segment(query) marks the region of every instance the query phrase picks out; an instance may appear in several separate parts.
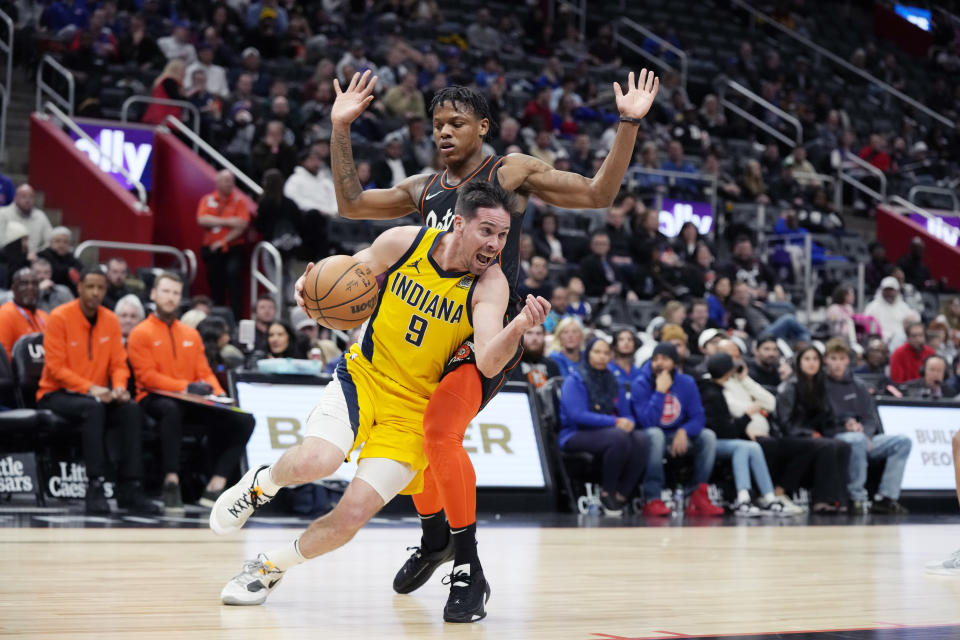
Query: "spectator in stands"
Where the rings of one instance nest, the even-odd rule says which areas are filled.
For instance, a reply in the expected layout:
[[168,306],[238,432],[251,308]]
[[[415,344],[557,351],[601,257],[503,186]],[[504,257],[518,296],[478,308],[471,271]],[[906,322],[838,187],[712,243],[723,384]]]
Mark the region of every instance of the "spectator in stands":
[[[665,186],[668,180],[665,176],[653,174],[646,174],[641,172],[636,174],[636,190],[642,195],[665,191]],[[656,143],[652,141],[646,141],[641,147],[639,169],[660,170],[661,168],[658,156],[658,151]]]
[[278,311],[274,298],[268,294],[261,294],[257,299],[254,307],[255,337],[254,349],[265,353],[269,350],[268,339],[269,328],[278,319]]
[[417,173],[420,169],[413,160],[403,158],[403,141],[399,135],[391,134],[385,140],[384,156],[374,163],[371,170],[373,181],[378,188],[390,188],[408,177]]
[[703,241],[699,241],[694,251],[693,259],[684,263],[681,267],[680,284],[686,286],[692,296],[704,296],[708,290],[708,286],[712,285],[716,277],[713,254],[708,244]]
[[35,206],[35,193],[32,187],[25,183],[17,188],[12,202],[6,206],[0,207],[0,238],[4,238],[6,234],[6,228],[10,221],[17,221],[24,225],[28,232],[28,257],[32,262],[39,253],[50,245],[52,229],[49,219],[43,211]]
[[29,233],[26,227],[18,221],[14,220],[7,224],[4,236],[0,236],[0,290],[9,289],[13,273],[22,268],[30,266],[28,249]]
[[699,353],[698,345],[701,334],[708,329],[717,329],[720,327],[709,318],[709,307],[707,301],[701,298],[697,298],[690,301],[690,310],[687,314],[681,325],[688,338],[688,346],[689,352],[695,354]]
[[933,321],[926,327],[926,344],[938,355],[944,357],[947,362],[952,362],[958,353],[956,345],[949,338],[949,331],[947,326],[941,322]]
[[524,347],[521,359],[518,365],[512,373],[511,379],[515,381],[526,381],[535,389],[542,387],[548,379],[562,375],[555,360],[544,355],[545,345],[545,330],[543,325],[536,325],[526,330],[523,337],[523,343]]
[[[186,65],[182,59],[174,58],[167,63],[163,71],[154,81],[151,92],[151,97],[166,100],[183,100],[182,89],[184,81]],[[151,103],[147,108],[142,119],[143,123],[158,125],[168,116],[182,118],[182,108],[174,105]]]
[[744,166],[744,170],[739,183],[744,201],[755,202],[759,204],[769,204],[768,188],[764,178],[762,167],[759,161],[751,158],[747,160]]
[[527,153],[528,149],[520,133],[520,124],[514,117],[508,117],[503,120],[496,138],[490,140],[490,144],[498,154],[503,155],[507,153],[507,149],[513,146],[519,147],[522,153]]
[[274,321],[269,326],[267,333],[267,350],[258,357],[254,354],[254,360],[261,359],[271,359],[286,358],[303,359],[307,357],[303,347],[303,343],[292,328],[286,322]]
[[909,252],[898,260],[897,265],[903,270],[906,281],[920,291],[931,289],[936,289],[937,283],[926,266],[923,261],[924,257],[925,247],[923,239],[915,235],[911,240]]
[[129,273],[129,269],[126,261],[122,258],[113,257],[108,260],[106,273],[108,282],[108,288],[103,303],[109,310],[114,310],[116,304],[119,299],[131,293],[138,294],[128,285]]
[[[698,380],[698,388],[706,417],[705,425],[717,434],[716,452],[718,458],[731,460],[737,497],[730,507],[734,514],[740,516],[762,515],[763,509],[771,514],[782,513],[786,506],[775,497],[774,488],[761,446],[756,442],[756,435],[747,430],[752,418],[747,414],[733,418],[726,399],[725,383],[737,375],[734,360],[725,351],[711,356],[705,361],[709,377]],[[751,472],[760,496],[758,502],[760,508],[754,506],[751,496]]]
[[716,352],[730,355],[734,364],[735,373],[723,384],[725,399],[731,416],[736,420],[745,416],[749,418],[745,427],[745,434],[752,439],[770,436],[771,430],[770,417],[776,410],[776,396],[752,377],[744,359],[745,355],[735,340],[723,339],[716,344]]
[[404,155],[406,159],[412,161],[423,169],[432,165],[436,152],[436,147],[431,136],[426,135],[424,119],[410,114],[405,114],[406,126],[398,131],[403,143]]
[[118,299],[114,308],[114,312],[120,324],[124,347],[128,345],[129,336],[133,329],[145,319],[145,311],[142,303],[139,297],[134,294],[128,294]]
[[640,368],[635,365],[635,356],[639,346],[636,335],[632,329],[621,329],[614,334],[612,357],[609,367],[629,398],[630,387],[633,381],[640,373]]
[[130,17],[127,31],[121,37],[119,41],[119,59],[134,64],[141,70],[151,70],[161,68],[165,62],[165,58],[156,41],[147,31],[143,16],[133,13]]
[[83,268],[83,264],[73,255],[73,248],[71,244],[71,232],[66,226],[58,226],[51,231],[50,246],[38,253],[38,257],[44,258],[51,264],[53,271],[52,279],[55,283],[65,285],[75,294],[80,272]]
[[878,241],[874,241],[869,244],[869,249],[871,257],[865,268],[865,283],[867,291],[878,291],[881,281],[888,276],[892,270],[893,266],[886,258],[886,248],[884,244]]
[[533,98],[526,105],[521,121],[523,125],[532,127],[538,131],[552,131],[554,127],[554,116],[549,105],[552,92],[550,86],[541,86],[535,93]]
[[205,229],[203,241],[202,256],[206,265],[211,294],[218,305],[226,305],[228,296],[235,318],[242,317],[243,284],[241,277],[243,270],[243,235],[250,223],[250,213],[244,197],[235,187],[233,174],[224,169],[216,174],[216,190],[202,197],[198,205],[197,214],[198,224]]
[[938,315],[935,317],[935,321],[942,323],[948,328],[948,340],[952,342],[956,347],[960,347],[960,297],[952,297],[942,300]]
[[72,300],[74,297],[69,288],[63,285],[54,283],[52,279],[52,266],[46,258],[38,257],[31,266],[33,273],[38,282],[39,290],[37,308],[47,313],[56,307]]
[[753,337],[759,337],[767,334],[790,341],[799,341],[808,342],[811,337],[808,329],[801,324],[793,314],[787,313],[781,315],[772,322],[766,316],[763,305],[752,297],[750,285],[743,281],[736,281],[726,307],[729,314],[730,326]]
[[825,378],[820,352],[814,347],[810,346],[798,351],[796,358],[795,377],[782,384],[778,392],[776,414],[778,424],[788,438],[813,438],[828,452],[819,454],[815,471],[814,502],[812,512],[817,513],[838,513],[842,502],[846,500],[845,481],[851,446],[844,442],[830,437],[838,433],[840,426],[830,404],[823,401],[826,396]]
[[248,31],[255,31],[263,19],[270,19],[275,21],[275,26],[277,33],[282,34],[287,33],[289,22],[287,10],[276,0],[263,0],[258,2],[253,2],[247,7],[245,17],[245,25]]
[[610,239],[607,233],[599,230],[592,235],[590,243],[591,254],[582,260],[580,267],[580,273],[587,296],[594,297],[622,296],[626,293],[629,298],[636,299],[636,294],[629,288],[622,273],[616,269],[609,256],[610,246]]
[[830,336],[844,338],[851,344],[856,342],[856,326],[853,318],[854,312],[855,293],[852,287],[841,283],[835,288],[831,298],[831,302],[826,311],[826,318],[829,328]]
[[37,308],[38,294],[38,281],[30,268],[21,268],[12,275],[11,286],[13,298],[0,306],[0,343],[6,352],[8,359],[12,356],[13,346],[20,337],[34,333],[44,333],[47,323],[47,313]]
[[904,322],[912,318],[919,322],[919,314],[910,307],[903,299],[900,293],[901,289],[899,281],[894,276],[887,276],[882,279],[874,299],[864,308],[864,315],[871,316],[876,320],[880,327],[882,337],[888,344],[903,331]]
[[530,260],[530,268],[528,269],[527,276],[519,285],[517,289],[519,295],[524,299],[528,295],[541,296],[548,300],[551,297],[553,289],[553,283],[549,281],[548,263],[546,258],[539,255],[535,255]]
[[821,180],[817,176],[816,170],[812,164],[807,158],[806,148],[798,144],[784,162],[784,166],[790,168],[793,176],[799,186],[804,189],[813,188],[820,188],[822,184]]
[[645,429],[650,438],[650,454],[644,480],[644,516],[665,516],[671,513],[660,497],[665,483],[663,461],[666,452],[672,457],[692,454],[694,458],[694,473],[685,493],[690,498],[686,513],[692,516],[714,516],[723,514],[723,510],[710,502],[706,483],[712,473],[716,450],[716,437],[713,431],[704,427],[704,414],[698,390],[692,377],[675,371],[680,358],[674,344],[664,342],[657,345],[649,362],[645,364],[631,386],[630,400],[636,422]]
[[849,347],[842,339],[834,338],[827,343],[825,359],[827,374],[825,382],[828,400],[840,426],[840,431],[833,436],[851,445],[848,491],[853,502],[852,509],[854,513],[866,512],[868,495],[866,488],[868,460],[885,460],[884,473],[872,505],[872,512],[899,514],[908,512],[898,501],[905,467],[911,448],[911,441],[907,436],[880,434],[880,421],[876,411],[876,404],[865,384],[855,379],[849,371],[850,361]]
[[950,375],[943,386],[943,393],[945,397],[955,397],[960,394],[960,353],[958,356],[954,358]]
[[283,188],[283,195],[292,200],[302,212],[315,211],[329,218],[336,217],[338,211],[332,176],[328,167],[324,165],[320,156],[310,150],[301,153],[300,163],[286,181]]
[[728,313],[726,309],[727,302],[732,292],[731,278],[726,276],[720,275],[713,284],[713,289],[711,293],[707,294],[706,298],[709,310],[709,318],[713,322],[720,328],[726,328],[729,326],[728,319]]
[[639,224],[633,229],[635,250],[635,262],[640,265],[651,265],[656,254],[662,254],[669,246],[669,241],[659,229],[659,212],[653,207],[646,207],[639,217]]
[[37,394],[38,408],[47,409],[69,420],[80,423],[83,455],[89,480],[86,492],[86,513],[99,515],[110,513],[103,486],[107,469],[105,454],[105,436],[108,431],[119,431],[121,451],[117,461],[119,480],[116,496],[120,508],[139,513],[154,514],[159,511],[142,491],[143,467],[141,448],[142,413],[138,405],[132,402],[127,387],[129,372],[119,324],[115,315],[100,304],[107,290],[106,277],[99,266],[87,267],[80,276],[78,299],[54,310],[49,317],[44,335],[45,361]]
[[861,374],[882,375],[886,375],[886,371],[888,363],[888,348],[886,344],[882,339],[876,337],[870,339],[867,343],[864,350],[864,364],[856,369],[855,373]]
[[[13,181],[6,175],[0,172],[0,206],[5,206],[13,202],[15,198],[15,187]],[[0,237],[2,237],[2,232],[0,232]]]
[[611,358],[611,347],[604,339],[592,338],[586,345],[587,360],[564,380],[560,410],[561,429],[558,440],[561,448],[567,451],[586,451],[602,458],[601,503],[606,515],[620,515],[624,505],[634,493],[649,456],[650,438],[644,430],[636,428],[624,388],[617,381],[613,373],[607,368]]
[[571,311],[569,306],[570,300],[568,287],[562,285],[553,287],[550,298],[551,305],[551,309],[544,322],[544,328],[546,332],[552,333],[561,320],[568,317],[575,318],[580,318]]
[[197,59],[197,53],[195,48],[191,42],[191,35],[188,23],[181,22],[174,25],[171,35],[159,38],[156,43],[168,61],[180,60],[185,66],[194,63]]
[[792,368],[787,361],[783,359],[777,344],[777,339],[772,336],[765,336],[756,341],[754,348],[754,358],[749,364],[749,371],[750,377],[771,393],[775,393],[780,384],[790,378],[793,374]]
[[700,241],[700,236],[698,228],[693,222],[687,221],[682,226],[673,244],[673,250],[682,261],[687,262],[691,262],[695,260],[695,256],[696,250]]
[[489,10],[484,7],[478,10],[471,23],[466,30],[467,41],[472,49],[476,49],[483,53],[497,53],[502,50],[504,43],[499,32],[491,23]]
[[553,167],[561,151],[555,145],[552,130],[548,124],[545,128],[538,129],[533,143],[530,148],[530,154],[534,157]]
[[[106,23],[106,13],[101,7],[91,13],[89,23],[83,28],[77,30],[68,48],[68,59],[71,68],[92,69],[104,64],[114,62],[118,59],[118,42],[114,33]],[[80,63],[79,65],[73,62],[74,60]]]
[[679,324],[671,323],[667,323],[662,326],[660,336],[660,341],[672,344],[677,349],[678,359],[676,362],[676,372],[693,372],[695,365],[700,364],[700,359],[698,354],[692,361],[688,343],[689,339],[687,335]]
[[[739,200],[741,194],[741,190],[735,178],[725,171],[721,166],[717,155],[711,151],[705,157],[701,172],[716,177],[718,194],[720,198],[735,200]],[[708,198],[711,194],[712,186],[707,184],[702,186],[702,190]]]
[[[594,173],[592,165],[594,155],[591,150],[590,137],[587,133],[578,133],[574,138],[573,148],[570,157],[571,167],[574,172],[587,177],[592,177]],[[617,204],[615,200],[614,207]]]
[[[684,158],[683,148],[682,143],[678,140],[672,140],[668,147],[668,159],[662,165],[663,170],[676,172],[698,174],[697,168],[691,163]],[[670,192],[683,196],[694,196],[698,191],[698,185],[697,181],[681,178],[669,178],[673,187]]]
[[214,63],[214,52],[210,43],[202,42],[197,49],[198,60],[187,67],[185,73],[185,89],[191,89],[193,73],[198,70],[204,71],[206,82],[205,88],[207,92],[222,99],[226,99],[230,93],[225,69],[221,66]]
[[557,323],[553,336],[553,342],[549,356],[556,362],[560,370],[560,374],[565,377],[571,374],[579,365],[581,361],[584,336],[584,331],[578,319],[569,317]]
[[750,294],[755,298],[761,300],[766,298],[768,292],[772,291],[777,282],[773,272],[766,263],[755,254],[753,242],[748,235],[740,235],[735,240],[730,261],[721,267],[720,271],[726,275],[733,281],[742,281],[748,285]]
[[538,227],[534,232],[533,239],[537,253],[547,258],[551,264],[565,264],[566,260],[563,254],[563,248],[561,243],[557,236],[557,218],[555,213],[548,211],[541,215]]
[[950,394],[953,387],[943,384],[947,381],[948,363],[942,356],[933,354],[925,358],[919,370],[920,377],[903,383],[899,387],[904,396],[911,398],[918,398],[936,400],[948,400],[953,399]]
[[297,154],[295,148],[284,140],[286,128],[283,122],[279,120],[271,120],[266,125],[262,138],[253,145],[251,153],[251,162],[254,175],[262,177],[265,172],[270,169],[279,169],[285,178],[289,177],[293,172],[297,164]]
[[869,144],[862,148],[857,155],[862,159],[884,172],[889,172],[892,168],[892,163],[891,158],[886,151],[887,142],[885,137],[877,133],[870,134]]
[[426,117],[426,109],[423,95],[417,87],[417,79],[415,73],[407,73],[398,84],[387,91],[383,99],[382,104],[387,115],[396,118],[405,117],[409,115],[422,119]]
[[592,316],[593,311],[590,303],[584,300],[585,292],[585,287],[582,280],[579,276],[574,275],[569,278],[567,283],[568,303],[568,312],[583,322]]

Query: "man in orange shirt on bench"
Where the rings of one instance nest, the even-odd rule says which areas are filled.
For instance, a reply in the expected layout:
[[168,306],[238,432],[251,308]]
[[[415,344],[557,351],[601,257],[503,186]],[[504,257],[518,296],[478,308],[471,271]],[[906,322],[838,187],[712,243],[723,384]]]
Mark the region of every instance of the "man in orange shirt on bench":
[[47,314],[36,307],[39,295],[38,280],[33,274],[30,268],[23,268],[14,273],[11,285],[13,296],[13,300],[0,305],[0,343],[4,348],[8,357],[12,357],[12,349],[17,340],[24,335],[44,332],[47,320]]

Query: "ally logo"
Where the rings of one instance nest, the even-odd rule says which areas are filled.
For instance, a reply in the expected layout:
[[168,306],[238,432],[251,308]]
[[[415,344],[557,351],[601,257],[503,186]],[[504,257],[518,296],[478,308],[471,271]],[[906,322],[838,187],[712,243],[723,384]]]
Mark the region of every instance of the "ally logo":
[[669,199],[663,199],[659,216],[659,229],[666,237],[677,237],[684,223],[689,222],[694,224],[702,236],[709,233],[713,225],[713,212],[710,203],[680,201]]
[[150,190],[151,168],[151,159],[153,148],[153,134],[150,130],[135,128],[107,127],[86,123],[77,123],[96,143],[92,145],[88,140],[72,135],[76,148],[85,153],[103,172],[110,174],[124,189],[130,189],[134,186],[124,178],[116,167],[122,166],[133,179],[140,181],[146,189]]

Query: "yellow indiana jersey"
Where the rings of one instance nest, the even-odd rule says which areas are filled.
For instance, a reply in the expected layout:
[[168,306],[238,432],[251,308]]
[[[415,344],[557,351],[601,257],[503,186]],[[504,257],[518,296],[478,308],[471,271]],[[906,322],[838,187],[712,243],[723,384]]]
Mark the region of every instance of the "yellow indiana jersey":
[[471,305],[477,277],[469,272],[450,272],[442,270],[430,254],[445,232],[437,229],[424,227],[403,257],[386,272],[376,309],[360,342],[350,350],[354,353],[359,352],[371,363],[375,373],[385,376],[415,394],[427,398],[432,394],[451,355],[473,333]]

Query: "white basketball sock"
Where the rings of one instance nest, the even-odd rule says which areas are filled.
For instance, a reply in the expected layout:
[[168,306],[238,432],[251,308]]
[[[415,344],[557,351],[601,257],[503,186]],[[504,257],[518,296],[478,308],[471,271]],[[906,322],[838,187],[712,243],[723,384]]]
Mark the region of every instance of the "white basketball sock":
[[306,561],[299,549],[299,539],[295,539],[292,544],[288,544],[280,548],[264,553],[265,557],[281,571],[285,571],[290,568]]
[[274,482],[272,478],[272,473],[273,465],[270,465],[267,469],[257,475],[257,480],[264,493],[269,496],[275,496],[282,487]]

